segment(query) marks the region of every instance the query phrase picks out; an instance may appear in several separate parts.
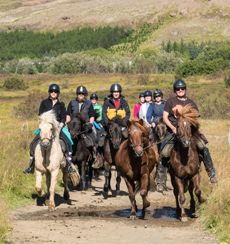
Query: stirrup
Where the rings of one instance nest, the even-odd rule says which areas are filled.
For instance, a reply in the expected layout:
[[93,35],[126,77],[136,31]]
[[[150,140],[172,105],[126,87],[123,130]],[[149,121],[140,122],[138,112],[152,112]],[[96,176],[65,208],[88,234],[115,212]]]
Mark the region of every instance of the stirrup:
[[34,169],[35,171],[34,166],[30,166],[28,167],[23,169],[23,173],[26,174],[34,174]]
[[70,163],[67,168],[69,176],[70,175],[76,173],[76,170],[74,166],[73,168],[71,164]]
[[[219,181],[215,174],[212,174],[209,178],[209,184],[214,185],[212,184],[217,184]],[[212,182],[211,178],[212,180],[212,178],[217,181],[213,182]]]

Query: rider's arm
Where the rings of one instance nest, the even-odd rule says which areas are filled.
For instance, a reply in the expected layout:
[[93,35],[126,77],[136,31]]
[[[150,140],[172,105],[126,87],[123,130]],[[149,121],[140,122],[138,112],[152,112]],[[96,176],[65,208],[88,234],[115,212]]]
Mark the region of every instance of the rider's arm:
[[164,111],[163,114],[163,119],[165,123],[173,132],[174,133],[176,134],[176,127],[174,127],[171,123],[168,118],[169,114],[168,112]]

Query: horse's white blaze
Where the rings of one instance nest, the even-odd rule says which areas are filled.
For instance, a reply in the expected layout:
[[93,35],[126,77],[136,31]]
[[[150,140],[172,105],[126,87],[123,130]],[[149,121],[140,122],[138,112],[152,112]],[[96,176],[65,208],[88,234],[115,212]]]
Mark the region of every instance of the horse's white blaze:
[[184,126],[186,126],[186,121],[184,121]]

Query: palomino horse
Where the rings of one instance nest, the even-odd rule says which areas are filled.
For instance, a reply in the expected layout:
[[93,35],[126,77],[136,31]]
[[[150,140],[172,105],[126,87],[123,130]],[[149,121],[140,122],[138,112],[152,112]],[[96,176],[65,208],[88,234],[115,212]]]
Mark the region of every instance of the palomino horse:
[[55,211],[55,204],[54,200],[55,190],[58,178],[59,170],[61,168],[63,173],[64,191],[64,199],[67,200],[69,199],[69,190],[67,185],[68,175],[66,164],[66,160],[63,154],[59,140],[58,123],[54,113],[51,109],[50,111],[43,113],[39,118],[40,126],[39,124],[40,134],[40,143],[36,146],[35,153],[36,180],[36,190],[38,193],[39,197],[44,197],[46,194],[42,189],[41,185],[42,183],[42,177],[45,173],[46,177],[47,195],[46,206],[47,204],[50,211]]
[[[92,168],[93,159],[92,154],[92,149],[87,147],[82,134],[86,133],[85,128],[86,124],[86,120],[82,115],[81,113],[78,113],[71,116],[71,120],[69,126],[70,134],[72,139],[74,143],[73,148],[73,163],[78,165],[78,168],[80,172],[81,178],[81,187],[84,192],[87,188],[87,185],[91,187],[93,169]],[[87,181],[86,176],[87,168],[88,170],[89,182]]]
[[191,197],[190,205],[190,209],[191,213],[195,213],[195,204],[193,192],[195,186],[195,195],[197,196],[199,203],[203,203],[205,199],[201,195],[201,191],[199,186],[200,182],[199,165],[199,156],[197,150],[197,144],[200,139],[198,118],[199,114],[197,110],[193,108],[189,105],[187,105],[180,110],[181,111],[176,110],[177,122],[177,127],[176,142],[170,158],[171,166],[169,170],[171,177],[171,181],[174,188],[174,193],[176,201],[177,214],[180,214],[181,220],[183,222],[187,221],[187,218],[184,207],[185,199],[184,193],[187,186],[188,185],[189,192]]
[[147,194],[150,187],[150,174],[157,163],[158,157],[157,149],[156,145],[154,146],[150,146],[149,138],[149,134],[150,128],[145,126],[145,121],[141,119],[139,120],[128,120],[127,125],[129,129],[129,138],[122,143],[115,157],[115,161],[117,168],[120,172],[126,183],[129,192],[129,196],[131,203],[131,214],[130,218],[135,220],[137,208],[135,197],[135,181],[140,181],[140,193],[142,197],[143,201],[143,208],[142,213],[144,214],[146,208],[150,206],[150,203],[147,199]]
[[[111,177],[111,169],[112,165],[115,165],[115,156],[119,148],[122,141],[122,127],[126,126],[120,116],[116,115],[111,121],[110,119],[108,123],[109,131],[109,137],[111,138],[107,138],[105,139],[104,148],[104,155],[105,163],[104,161],[105,170],[105,174],[104,172],[105,177],[104,192],[107,194],[110,189],[111,191],[111,183],[110,185]],[[120,190],[120,185],[121,179],[120,174],[121,173],[117,172],[116,185],[116,193],[119,194]]]

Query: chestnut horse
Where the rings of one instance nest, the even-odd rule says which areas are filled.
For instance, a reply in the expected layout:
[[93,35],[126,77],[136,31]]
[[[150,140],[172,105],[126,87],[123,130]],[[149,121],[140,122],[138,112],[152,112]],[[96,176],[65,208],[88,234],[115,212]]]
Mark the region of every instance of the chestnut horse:
[[197,196],[199,203],[203,203],[205,199],[201,195],[201,191],[199,186],[200,182],[199,165],[199,157],[197,149],[197,144],[200,139],[199,126],[198,120],[199,114],[197,110],[193,108],[189,105],[187,105],[180,110],[181,111],[176,110],[177,122],[177,127],[176,142],[170,158],[171,166],[169,170],[171,177],[171,181],[174,188],[174,193],[176,200],[176,204],[177,214],[180,214],[181,221],[186,222],[187,218],[184,207],[185,202],[185,198],[184,193],[188,185],[189,192],[191,197],[190,205],[190,209],[191,213],[195,213],[195,202],[193,194],[194,186],[195,188],[195,195]]
[[115,157],[115,161],[117,169],[121,174],[125,181],[129,192],[129,196],[131,204],[131,213],[130,218],[135,220],[137,208],[135,197],[135,181],[140,181],[140,194],[143,200],[143,208],[142,213],[144,214],[146,208],[150,206],[150,203],[147,199],[147,194],[150,187],[150,174],[157,163],[158,158],[157,147],[156,145],[150,147],[149,136],[150,128],[144,125],[146,122],[141,119],[139,120],[128,120],[127,123],[129,136],[127,140],[122,143]]

